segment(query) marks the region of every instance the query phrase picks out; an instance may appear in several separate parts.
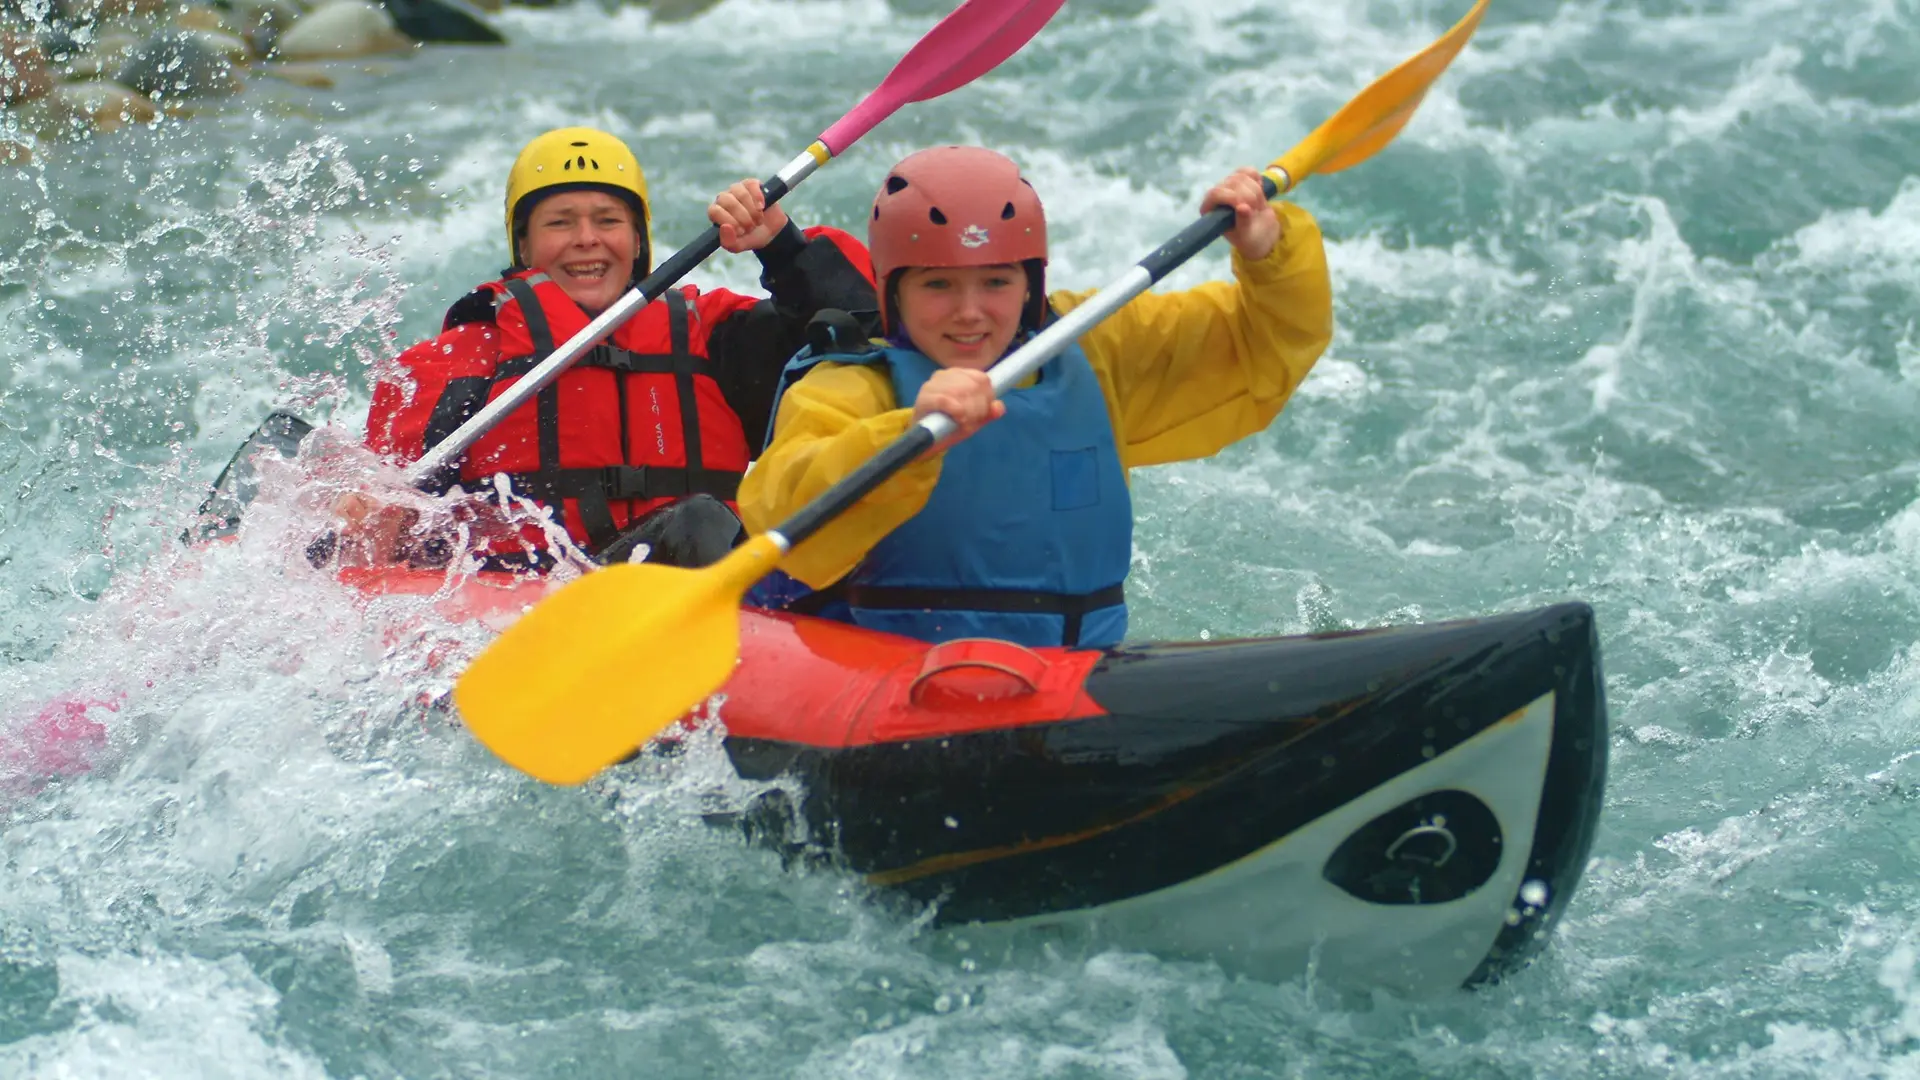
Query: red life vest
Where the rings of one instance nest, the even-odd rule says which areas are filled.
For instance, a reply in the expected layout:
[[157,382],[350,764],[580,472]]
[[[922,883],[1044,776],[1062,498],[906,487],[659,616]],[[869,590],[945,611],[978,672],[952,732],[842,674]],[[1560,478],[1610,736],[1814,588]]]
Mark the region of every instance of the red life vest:
[[[615,333],[474,443],[465,454],[459,481],[469,490],[490,491],[493,476],[504,473],[516,494],[552,507],[575,541],[597,549],[655,506],[701,492],[733,504],[750,456],[742,426],[706,367],[709,330],[696,289],[673,289],[622,324]],[[543,273],[531,273],[482,287],[496,294],[493,319],[499,331],[501,352],[486,398],[490,402],[591,321],[588,315]],[[731,309],[741,301],[723,292],[711,298]]]

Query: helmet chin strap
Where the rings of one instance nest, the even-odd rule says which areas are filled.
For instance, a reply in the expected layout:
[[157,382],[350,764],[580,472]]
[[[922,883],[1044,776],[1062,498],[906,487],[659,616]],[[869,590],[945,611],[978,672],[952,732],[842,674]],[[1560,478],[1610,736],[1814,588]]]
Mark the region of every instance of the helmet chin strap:
[[1047,310],[1047,301],[1045,287],[1045,261],[1038,259],[1029,259],[1022,264],[1028,280],[1029,295],[1023,307],[1022,316],[1022,325],[1024,333],[1021,338],[1041,329]]

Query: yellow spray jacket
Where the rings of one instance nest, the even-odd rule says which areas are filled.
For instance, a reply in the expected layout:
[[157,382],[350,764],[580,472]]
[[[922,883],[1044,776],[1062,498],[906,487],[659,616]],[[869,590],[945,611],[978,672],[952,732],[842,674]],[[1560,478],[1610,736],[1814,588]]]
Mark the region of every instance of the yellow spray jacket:
[[[1277,203],[1284,236],[1269,255],[1255,263],[1232,255],[1233,283],[1213,282],[1181,293],[1143,293],[1078,339],[1100,382],[1124,468],[1204,458],[1269,425],[1327,346],[1333,329],[1330,283],[1323,241],[1313,217],[1293,203]],[[868,365],[822,363],[789,388],[779,404],[773,441],[740,486],[738,504],[747,529],[757,534],[773,527],[906,431],[912,422],[911,403],[896,403],[888,373]],[[938,479],[943,458],[935,454],[905,468],[785,557],[781,569],[813,588],[825,588],[853,569],[877,541],[923,508]],[[1061,291],[1048,295],[1053,310],[1064,315],[1093,294]]]

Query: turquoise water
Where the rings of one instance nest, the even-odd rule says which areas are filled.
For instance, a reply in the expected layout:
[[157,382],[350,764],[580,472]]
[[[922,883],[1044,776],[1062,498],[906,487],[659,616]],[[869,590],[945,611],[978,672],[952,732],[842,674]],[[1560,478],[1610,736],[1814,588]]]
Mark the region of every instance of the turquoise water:
[[[402,600],[360,603],[298,556],[327,490],[392,482],[343,449],[307,473],[277,472],[239,544],[191,557],[172,542],[216,470],[270,407],[294,405],[348,446],[364,416],[369,372],[501,263],[497,186],[514,149],[538,129],[582,121],[629,134],[651,174],[662,245],[689,240],[709,192],[783,163],[882,76],[944,5],[853,0],[729,0],[691,24],[652,28],[639,12],[509,12],[507,52],[430,51],[316,93],[266,81],[190,122],[42,150],[39,165],[0,178],[11,213],[0,218],[0,723],[15,731],[57,695],[106,728],[95,772],[35,789],[10,770],[0,825],[0,1076],[1659,1077],[1920,1077],[1920,452],[1920,12],[1909,0],[1496,2],[1481,33],[1388,152],[1300,192],[1328,232],[1340,327],[1334,346],[1274,429],[1214,460],[1140,474],[1136,630],[1147,638],[1285,632],[1470,615],[1580,597],[1598,608],[1616,731],[1607,806],[1589,870],[1552,947],[1532,969],[1489,991],[1421,1001],[1235,978],[1208,964],[1034,948],[988,957],[930,945],[919,923],[867,904],[851,879],[794,873],[701,823],[701,810],[744,796],[713,743],[564,792],[519,778],[424,708],[484,638]],[[901,113],[793,197],[801,219],[856,225],[884,165],[930,141],[985,140],[1025,162],[1055,221],[1054,282],[1091,288],[1186,223],[1208,180],[1279,153],[1370,79],[1441,32],[1465,2],[1074,1],[1026,51],[977,86]],[[707,267],[703,283],[749,286],[750,259]],[[1178,280],[1223,274],[1219,251]]]

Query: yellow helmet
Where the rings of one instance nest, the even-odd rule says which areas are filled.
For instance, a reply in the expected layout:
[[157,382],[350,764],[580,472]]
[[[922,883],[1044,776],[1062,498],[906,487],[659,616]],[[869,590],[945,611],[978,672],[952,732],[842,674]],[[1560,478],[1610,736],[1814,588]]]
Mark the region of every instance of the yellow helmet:
[[509,173],[505,201],[505,215],[510,264],[520,265],[518,243],[538,196],[578,190],[602,190],[628,201],[633,207],[639,222],[640,244],[635,261],[635,278],[642,277],[650,268],[651,224],[647,185],[638,161],[624,142],[604,132],[582,126],[551,130],[533,139],[521,150]]

